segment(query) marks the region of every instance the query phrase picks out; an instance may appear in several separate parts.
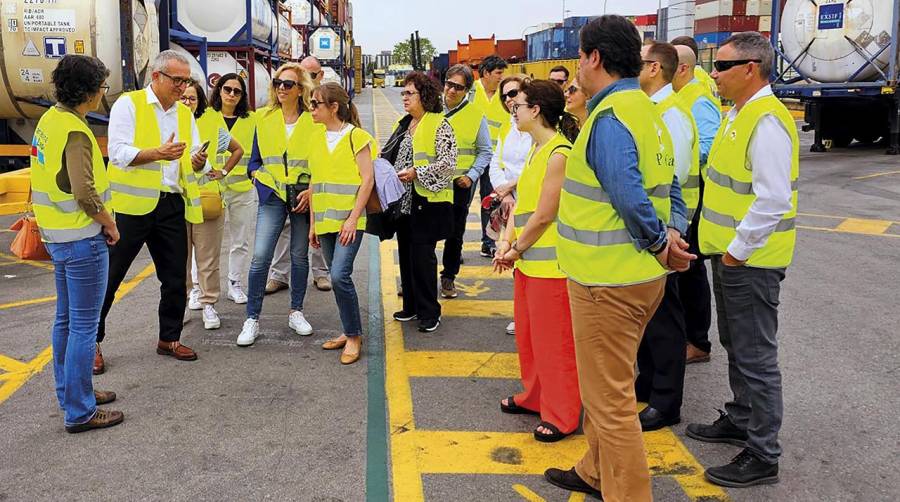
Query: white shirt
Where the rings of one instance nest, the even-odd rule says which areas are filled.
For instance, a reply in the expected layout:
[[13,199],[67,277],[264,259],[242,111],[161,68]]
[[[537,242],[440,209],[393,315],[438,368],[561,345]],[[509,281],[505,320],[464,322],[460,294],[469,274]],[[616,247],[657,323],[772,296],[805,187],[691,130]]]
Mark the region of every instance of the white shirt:
[[352,130],[353,126],[352,124],[345,124],[341,130],[337,131],[326,131],[327,146],[330,153],[333,153],[338,144],[341,140],[344,137]]
[[[506,185],[517,183],[525,164],[532,145],[532,139],[530,135],[519,131],[514,119],[510,115],[511,127],[509,133],[503,138],[499,139],[490,163],[489,174],[491,184],[495,188]],[[498,154],[502,145],[503,152],[502,160]]]
[[[693,158],[692,151],[694,140],[694,131],[689,117],[676,107],[672,107],[661,116],[669,132],[673,143],[675,162],[675,172],[681,186],[686,184]],[[670,96],[674,91],[670,83],[650,97],[653,102],[658,104]]]
[[[729,254],[741,261],[747,260],[753,252],[765,245],[768,239],[784,215],[792,209],[791,169],[793,144],[790,135],[778,118],[771,114],[765,114],[758,123],[750,139],[746,168],[752,172],[752,190],[756,197],[736,230],[736,236],[728,247]],[[772,95],[771,87],[767,85],[755,94],[748,102]],[[732,108],[726,116],[727,122],[726,133],[731,126],[738,112]]]
[[[111,163],[123,170],[128,171],[135,169],[132,162],[141,150],[133,145],[133,141],[135,133],[135,108],[133,100],[129,98],[116,100],[111,110],[108,131],[108,152]],[[147,93],[147,103],[153,105],[160,131],[160,145],[167,141],[171,135],[175,134],[174,142],[182,142],[178,132],[177,103],[172,105],[168,110],[164,110],[149,84],[146,89]],[[170,192],[181,193],[181,188],[179,183],[180,165],[180,160],[161,162],[162,178],[161,190]],[[192,115],[191,120],[191,130],[193,150],[198,150],[201,144],[195,120]]]

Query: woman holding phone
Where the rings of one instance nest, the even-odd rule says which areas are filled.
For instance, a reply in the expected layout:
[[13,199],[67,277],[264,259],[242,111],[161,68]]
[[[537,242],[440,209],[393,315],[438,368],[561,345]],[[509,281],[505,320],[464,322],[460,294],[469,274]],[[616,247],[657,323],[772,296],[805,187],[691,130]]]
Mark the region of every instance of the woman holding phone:
[[324,343],[322,347],[326,350],[343,349],[340,360],[342,364],[352,364],[360,359],[362,326],[357,293],[352,279],[353,265],[361,243],[366,224],[366,205],[374,185],[373,159],[377,148],[374,138],[361,127],[357,110],[346,91],[337,83],[330,82],[316,88],[311,101],[311,114],[314,121],[325,126],[314,137],[310,154],[311,185],[312,191],[310,242],[316,248],[321,247],[330,272],[332,285],[342,324],[343,334]]
[[251,346],[258,335],[259,323],[268,271],[274,254],[274,248],[286,218],[290,218],[291,300],[288,327],[300,335],[307,336],[313,334],[313,329],[302,313],[309,271],[310,190],[309,151],[311,139],[321,127],[314,123],[308,112],[313,85],[308,73],[299,64],[291,62],[283,65],[276,71],[270,91],[270,105],[257,113],[257,127],[249,165],[259,197],[255,246],[251,262],[248,285],[247,318],[237,339],[237,346]]

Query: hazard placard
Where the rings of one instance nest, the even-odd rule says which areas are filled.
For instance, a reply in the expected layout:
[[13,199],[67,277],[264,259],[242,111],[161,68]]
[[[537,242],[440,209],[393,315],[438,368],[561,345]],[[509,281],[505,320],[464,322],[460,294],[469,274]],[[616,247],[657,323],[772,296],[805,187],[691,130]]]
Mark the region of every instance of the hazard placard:
[[32,57],[37,57],[41,56],[41,54],[35,43],[32,40],[28,39],[23,50],[22,55]]

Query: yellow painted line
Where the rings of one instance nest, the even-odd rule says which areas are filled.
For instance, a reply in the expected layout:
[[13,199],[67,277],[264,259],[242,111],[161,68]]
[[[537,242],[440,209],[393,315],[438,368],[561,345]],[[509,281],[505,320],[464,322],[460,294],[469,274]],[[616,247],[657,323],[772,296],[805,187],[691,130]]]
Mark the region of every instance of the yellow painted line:
[[854,180],[862,180],[874,178],[878,177],[891,175],[900,174],[900,171],[887,171],[889,172],[884,172],[867,175],[851,178]]
[[2,354],[0,354],[0,369],[7,372],[17,372],[25,370],[29,367],[27,364],[15,359],[9,357]]
[[514,353],[502,352],[497,353],[483,352],[441,351],[409,351],[404,354],[404,360],[409,377],[467,378],[469,377],[515,379],[520,377],[518,355]]
[[892,221],[849,218],[841,222],[834,230],[841,232],[875,235],[883,234],[893,223]]
[[0,258],[6,259],[12,264],[21,264],[30,266],[46,270],[54,270],[52,263],[40,261],[28,260],[24,260],[20,259],[14,255],[0,253]]
[[514,491],[520,495],[525,500],[529,502],[546,502],[546,499],[540,496],[525,486],[520,484],[514,484],[512,487]]
[[810,226],[806,226],[798,225],[797,228],[800,229],[816,231],[824,232],[837,233],[850,233],[860,235],[868,235],[880,237],[900,238],[900,235],[896,234],[887,233],[875,234],[863,234],[856,232],[849,232],[838,230],[835,228],[831,228]]
[[[476,242],[464,242],[462,248],[464,252],[479,252],[481,248],[481,244],[480,240]],[[437,249],[444,250],[444,241],[442,241],[437,244]],[[394,249],[396,249],[396,242],[394,245]]]
[[24,306],[46,303],[52,302],[56,300],[56,296],[47,296],[49,297],[44,297],[26,300],[3,304],[0,304],[0,310],[9,309]]
[[481,266],[474,266],[462,265],[456,278],[469,279],[485,279],[492,280],[507,279],[511,280],[513,277],[511,271],[500,273],[495,272],[492,266],[487,265]]
[[441,299],[443,317],[461,317],[484,318],[511,318],[513,314],[513,300],[464,300],[457,298],[448,300]]

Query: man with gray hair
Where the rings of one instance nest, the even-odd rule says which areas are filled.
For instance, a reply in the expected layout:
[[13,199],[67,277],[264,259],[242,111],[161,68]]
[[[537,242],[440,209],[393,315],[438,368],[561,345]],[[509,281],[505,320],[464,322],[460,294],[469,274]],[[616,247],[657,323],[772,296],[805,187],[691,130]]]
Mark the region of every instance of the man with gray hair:
[[159,340],[156,353],[187,361],[197,360],[196,352],[180,343],[187,298],[186,284],[187,242],[186,222],[202,223],[202,214],[197,177],[208,170],[206,150],[201,147],[198,130],[190,109],[179,102],[185,88],[193,82],[189,60],[177,52],[167,50],[160,53],[152,66],[152,81],[146,88],[123,94],[114,104],[110,112],[108,173],[112,195],[112,207],[121,236],[120,241],[110,249],[109,276],[98,333],[94,373],[102,373],[105,366],[99,346],[106,333],[105,322],[118,288],[143,245],[147,245],[161,283],[159,309]]
[[709,159],[699,227],[699,250],[711,257],[720,341],[728,354],[729,383],[734,396],[712,425],[692,424],[687,427],[687,436],[706,442],[735,444],[745,448],[729,464],[705,470],[706,479],[719,485],[737,487],[776,483],[778,479],[778,461],[782,452],[778,440],[783,414],[781,373],[778,364],[777,328],[780,285],[792,260],[796,240],[797,186],[799,175],[799,140],[794,120],[786,108],[773,94],[769,82],[774,56],[769,40],[755,31],[732,35],[718,51],[712,75],[722,96],[735,102],[714,142]]
[[458,63],[447,70],[444,88],[444,112],[454,131],[458,150],[456,171],[453,177],[454,196],[453,209],[454,214],[453,231],[450,237],[446,239],[443,255],[443,269],[441,273],[441,293],[444,298],[454,298],[458,296],[455,286],[455,279],[460,270],[462,248],[467,216],[474,192],[472,188],[490,164],[492,155],[492,145],[487,122],[480,109],[467,99],[467,95],[474,82],[473,71],[467,66]]

